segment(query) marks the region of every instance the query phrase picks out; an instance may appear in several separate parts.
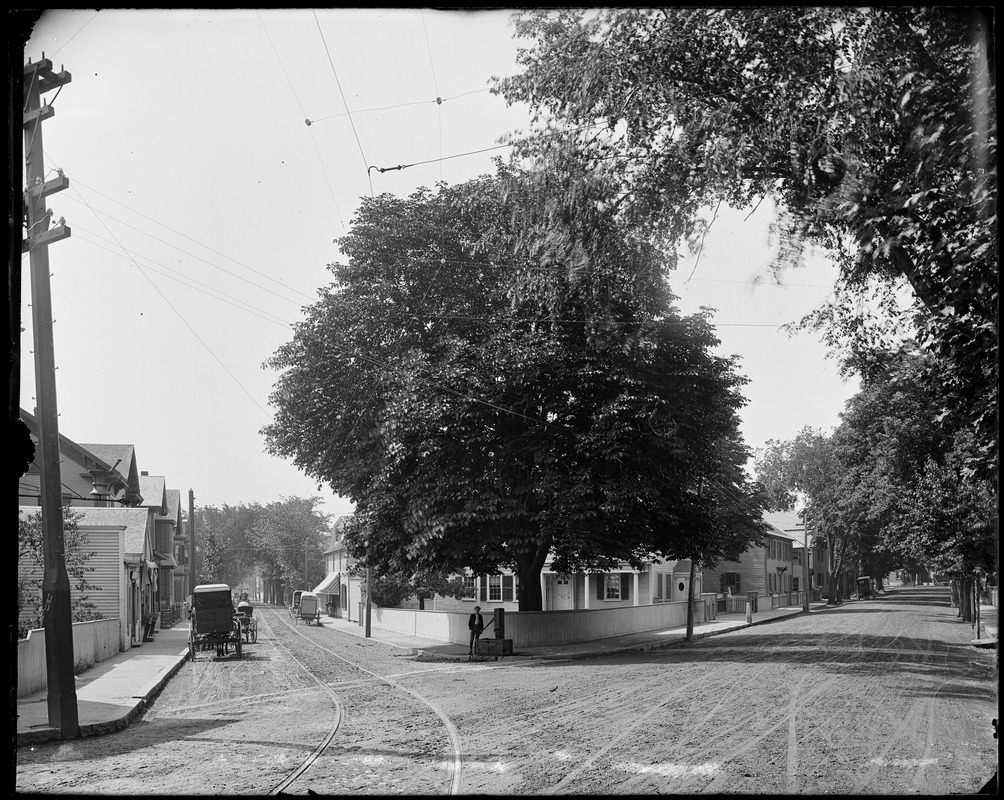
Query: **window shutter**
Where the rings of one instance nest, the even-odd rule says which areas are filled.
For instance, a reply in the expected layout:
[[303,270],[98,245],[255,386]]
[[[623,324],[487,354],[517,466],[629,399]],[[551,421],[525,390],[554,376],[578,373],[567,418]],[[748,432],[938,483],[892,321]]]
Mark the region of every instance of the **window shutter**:
[[488,574],[482,574],[480,581],[480,591],[479,595],[482,602],[486,602],[488,598]]
[[605,600],[605,574],[602,573],[598,574],[593,573],[592,577],[596,580],[597,586],[597,600]]
[[514,577],[511,575],[502,575],[502,602],[511,602],[513,598]]
[[632,576],[627,573],[621,573],[621,600],[630,600],[630,585]]

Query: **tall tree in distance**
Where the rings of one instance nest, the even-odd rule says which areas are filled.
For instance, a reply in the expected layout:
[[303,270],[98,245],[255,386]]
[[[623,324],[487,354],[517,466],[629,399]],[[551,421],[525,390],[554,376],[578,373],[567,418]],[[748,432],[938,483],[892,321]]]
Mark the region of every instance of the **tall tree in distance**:
[[841,469],[834,448],[832,437],[817,429],[806,427],[791,441],[768,441],[756,460],[755,471],[768,499],[768,506],[775,510],[791,510],[799,502],[804,503],[804,515],[813,539],[824,543],[826,548],[827,602],[834,605],[838,599],[838,583],[846,564],[846,558],[853,548],[852,532],[846,516],[841,513],[842,496],[839,487]]

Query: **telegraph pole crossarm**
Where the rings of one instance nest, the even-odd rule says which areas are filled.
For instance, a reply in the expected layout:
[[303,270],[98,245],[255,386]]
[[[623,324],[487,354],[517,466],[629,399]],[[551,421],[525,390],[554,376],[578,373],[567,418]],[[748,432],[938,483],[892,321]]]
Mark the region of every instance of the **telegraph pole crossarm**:
[[42,602],[46,649],[48,720],[50,727],[58,729],[63,740],[79,736],[78,712],[75,686],[70,584],[66,568],[55,375],[48,245],[70,235],[61,218],[57,227],[49,229],[52,213],[46,207],[45,196],[68,187],[68,182],[61,174],[57,180],[45,181],[41,124],[54,115],[53,105],[40,103],[42,94],[70,82],[71,76],[66,72],[53,73],[51,61],[44,59],[24,65],[24,99],[23,130],[27,188],[24,194],[26,238],[21,247],[30,255],[31,296],[39,446],[36,453],[40,472],[40,495],[43,535],[43,565]]

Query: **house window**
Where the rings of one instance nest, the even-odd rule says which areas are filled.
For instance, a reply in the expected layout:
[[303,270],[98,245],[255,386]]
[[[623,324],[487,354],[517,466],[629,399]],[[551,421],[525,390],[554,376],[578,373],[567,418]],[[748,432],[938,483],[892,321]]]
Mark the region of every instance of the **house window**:
[[498,602],[502,600],[502,575],[488,575],[488,601]]
[[474,575],[465,575],[463,579],[464,580],[463,595],[462,594],[463,599],[469,599],[473,600],[476,596],[476,587],[475,583],[476,579]]
[[621,575],[618,573],[612,573],[604,575],[604,600],[621,600]]
[[724,595],[730,592],[734,595],[739,594],[741,590],[741,574],[734,572],[721,573],[720,579],[721,583],[721,591]]

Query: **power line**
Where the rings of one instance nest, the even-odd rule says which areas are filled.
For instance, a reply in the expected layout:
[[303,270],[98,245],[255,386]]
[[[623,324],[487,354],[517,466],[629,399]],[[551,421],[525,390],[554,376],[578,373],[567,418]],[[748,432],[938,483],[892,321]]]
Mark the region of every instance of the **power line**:
[[[325,39],[315,10],[311,9],[320,36],[340,94],[358,147],[364,163],[364,167],[368,165],[368,161],[363,150],[351,113],[339,80],[327,43]],[[372,183],[370,183],[371,196],[372,194]],[[367,175],[369,178],[369,169],[367,169]]]
[[[220,291],[176,271],[147,257],[142,258],[149,264],[167,271],[166,272],[147,266],[155,273],[176,281],[197,291],[220,300],[241,310],[247,311],[265,320],[288,328],[292,324],[282,319]],[[118,250],[101,244],[82,236],[81,240],[121,258],[131,259]],[[74,232],[82,231],[96,237],[99,241],[107,241],[82,226],[74,225]]]
[[[261,26],[271,46],[273,51],[302,115],[306,119],[307,115],[301,103],[276,47],[261,17],[260,13],[256,11]],[[325,177],[329,192],[339,220],[340,226],[344,232],[345,228],[330,180],[315,136],[311,130],[311,138]],[[309,127],[311,121],[306,120]]]
[[[92,213],[105,228],[119,246],[130,258],[142,276],[146,279],[161,298],[189,330],[194,337],[246,395],[259,410],[271,421],[271,416],[257,401],[253,396],[233,374],[172,303],[168,299],[152,279],[147,275],[145,270],[133,259],[129,252],[118,240],[96,212],[91,208]],[[86,201],[81,195],[81,200],[87,205]],[[74,183],[72,188],[77,191]]]
[[330,119],[347,116],[351,113],[357,115],[365,113],[371,113],[415,106],[434,104],[441,105],[453,100],[473,94],[491,91],[489,87],[471,90],[449,97],[437,97],[431,100],[412,101],[384,106],[357,109],[351,112],[342,112],[310,119],[311,125]]
[[[218,250],[207,245],[99,191],[75,178],[74,186],[82,186],[92,192],[112,201],[143,218],[170,231],[175,234],[196,244],[279,286],[296,293],[309,300],[314,300],[315,298],[281,282],[265,273],[259,271]],[[110,218],[153,239],[201,261],[212,267],[265,291],[276,294],[270,290],[223,268],[201,257],[184,250],[143,230],[105,212],[101,212]],[[80,194],[82,203],[97,216],[95,209],[84,201]],[[275,295],[289,302],[296,302],[277,294]]]
[[468,156],[519,145],[523,143],[572,134],[591,128],[601,127],[595,124],[564,131],[555,132],[550,134],[542,134],[538,136],[528,137],[507,143],[480,149],[422,161],[383,168],[370,165],[369,170],[375,170],[381,173],[391,171],[402,170],[412,167]]

